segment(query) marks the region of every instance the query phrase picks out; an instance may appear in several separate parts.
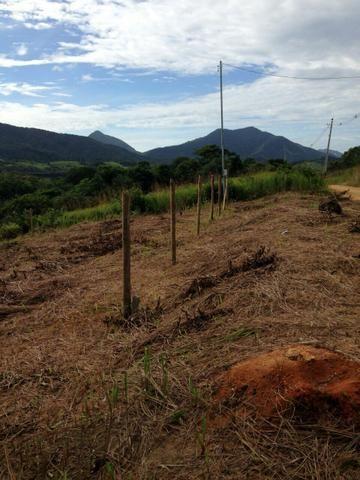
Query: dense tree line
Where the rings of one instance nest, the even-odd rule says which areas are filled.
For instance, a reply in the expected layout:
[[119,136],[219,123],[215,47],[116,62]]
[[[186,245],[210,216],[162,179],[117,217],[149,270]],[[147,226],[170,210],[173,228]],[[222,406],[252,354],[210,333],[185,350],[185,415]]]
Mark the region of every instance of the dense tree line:
[[[177,159],[170,165],[153,165],[144,161],[130,167],[125,167],[115,164],[101,164],[97,166],[79,166],[71,169],[61,178],[47,179],[8,173],[0,174],[0,220],[2,224],[13,224],[14,230],[26,232],[29,224],[28,219],[30,208],[34,216],[53,211],[72,210],[97,204],[101,201],[113,198],[123,189],[137,189],[143,193],[147,193],[157,188],[167,186],[171,177],[178,183],[194,182],[199,174],[204,177],[221,173],[221,151],[215,144],[200,148],[197,152],[195,158],[182,157]],[[259,163],[252,159],[241,160],[239,156],[229,151],[225,151],[225,165],[230,175],[234,176],[250,172],[255,172],[265,168],[272,169],[287,169],[292,168],[282,160],[274,160],[269,162],[267,166]]]

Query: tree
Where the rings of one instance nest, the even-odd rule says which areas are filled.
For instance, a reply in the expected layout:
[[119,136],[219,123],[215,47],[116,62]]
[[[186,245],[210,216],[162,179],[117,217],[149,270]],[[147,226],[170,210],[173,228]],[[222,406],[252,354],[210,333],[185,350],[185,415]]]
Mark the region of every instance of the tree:
[[170,178],[171,178],[173,174],[172,167],[168,165],[156,165],[153,169],[155,180],[160,186],[164,186],[169,184]]
[[80,167],[75,167],[70,169],[66,174],[65,177],[65,182],[75,185],[79,184],[83,179],[89,179],[93,177],[95,175],[96,171],[94,168],[86,166],[78,166]]
[[355,147],[351,148],[346,152],[345,152],[341,158],[340,163],[343,167],[351,167],[360,164],[360,146]]
[[196,175],[198,175],[200,168],[199,161],[189,158],[187,158],[178,163],[174,170],[174,175],[175,179],[179,182],[190,182],[195,180]]
[[195,151],[196,156],[197,155],[199,162],[201,166],[205,166],[207,164],[211,163],[215,165],[221,169],[221,149],[216,145],[207,145],[205,146],[200,148]]
[[291,170],[292,167],[290,163],[283,159],[271,159],[268,161],[269,167],[270,165],[270,170],[283,170],[287,171]]
[[151,189],[154,183],[154,175],[150,163],[146,161],[143,161],[138,163],[135,167],[129,168],[129,176],[135,185],[139,186],[144,193],[148,193]]

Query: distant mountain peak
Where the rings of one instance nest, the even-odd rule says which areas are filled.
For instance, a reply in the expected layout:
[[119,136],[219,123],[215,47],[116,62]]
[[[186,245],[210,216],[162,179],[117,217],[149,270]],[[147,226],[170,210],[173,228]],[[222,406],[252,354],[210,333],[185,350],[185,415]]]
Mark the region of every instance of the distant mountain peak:
[[127,150],[131,152],[136,152],[136,150],[131,146],[122,140],[112,136],[104,134],[104,133],[99,130],[96,130],[89,135],[90,138],[104,144],[117,146]]
[[[241,158],[255,158],[256,160],[264,162],[271,159],[286,158],[289,162],[294,163],[304,161],[320,160],[322,156],[320,152],[316,150],[291,141],[285,137],[281,136],[277,136],[265,131],[263,131],[253,126],[236,129],[224,129],[224,138],[225,148],[240,155]],[[153,149],[144,154],[151,160],[165,163],[169,163],[178,157],[185,156],[194,157],[197,149],[210,144],[220,145],[220,129],[216,129],[205,136],[177,145]]]
[[140,161],[143,157],[138,153],[117,145],[106,144],[96,141],[95,138],[69,134],[63,134],[39,129],[31,128],[18,127],[11,125],[0,123],[0,158],[12,162],[19,160],[26,160],[43,163],[59,161],[75,161],[83,164],[92,165],[103,162],[110,161],[125,165],[129,165]]

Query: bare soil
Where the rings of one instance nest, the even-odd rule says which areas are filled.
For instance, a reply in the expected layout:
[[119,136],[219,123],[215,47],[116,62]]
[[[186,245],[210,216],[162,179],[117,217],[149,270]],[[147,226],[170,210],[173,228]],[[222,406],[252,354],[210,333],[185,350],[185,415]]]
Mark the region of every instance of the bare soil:
[[238,404],[240,407],[238,414],[246,414],[255,410],[257,415],[264,417],[272,417],[291,409],[303,416],[306,408],[308,416],[314,416],[328,415],[329,411],[340,418],[346,423],[359,425],[360,417],[360,363],[349,359],[343,355],[324,348],[317,348],[307,345],[294,345],[269,352],[241,362],[235,365],[219,379],[219,390],[216,396],[217,403],[231,407],[232,415]]
[[[195,236],[195,211],[189,210],[178,217],[178,264],[171,266],[168,215],[132,218],[132,278],[134,293],[141,303],[134,317],[125,323],[121,313],[121,225],[118,221],[83,224],[65,230],[30,236],[1,246],[0,277],[0,479],[225,479],[356,479],[360,477],[360,430],[349,406],[358,397],[360,338],[360,237],[348,228],[360,216],[360,204],[350,200],[342,201],[343,214],[329,218],[320,213],[318,196],[285,194],[251,202],[232,204],[224,216],[210,223],[205,208],[200,237]],[[308,402],[302,401],[303,409],[278,409],[275,415],[263,409],[239,416],[245,398],[221,407],[228,420],[219,428],[213,428],[210,421],[218,396],[220,380],[241,362],[257,357],[260,367],[270,351],[284,352],[310,345],[323,356]],[[353,390],[346,407],[320,415],[318,400],[325,381],[333,387],[332,372],[342,372]],[[275,399],[280,386],[272,376],[263,394]],[[339,363],[332,363],[333,352],[343,355]],[[308,361],[288,360],[303,364],[312,371]],[[342,370],[351,364],[352,376]]]

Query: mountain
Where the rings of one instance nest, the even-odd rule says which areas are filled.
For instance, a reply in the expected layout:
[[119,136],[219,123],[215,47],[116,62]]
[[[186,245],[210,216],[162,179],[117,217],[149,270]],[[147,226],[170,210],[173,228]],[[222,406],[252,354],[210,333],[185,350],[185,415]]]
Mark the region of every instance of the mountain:
[[[304,161],[318,160],[323,157],[323,154],[316,150],[293,142],[282,136],[276,136],[272,134],[253,127],[233,130],[224,129],[224,140],[225,148],[240,155],[241,158],[254,158],[260,161],[266,161],[270,159],[281,158],[285,158],[292,163]],[[169,163],[176,158],[182,156],[188,156],[192,157],[197,149],[206,145],[213,144],[220,145],[220,130],[217,129],[206,136],[189,141],[180,145],[158,148],[146,152],[145,155],[151,160],[163,163]]]
[[[340,151],[330,149],[329,152],[329,156],[333,157],[334,158],[338,158],[342,157],[343,153],[339,152]],[[327,149],[318,149],[319,153],[320,151],[322,155],[325,155]]]
[[108,161],[119,163],[125,165],[129,165],[143,159],[139,153],[130,151],[122,147],[100,143],[94,139],[82,136],[67,134],[61,134],[33,128],[24,128],[0,123],[0,159],[10,161],[26,161],[44,163],[60,161],[72,161],[90,165]]
[[115,137],[111,136],[105,134],[100,131],[96,130],[88,136],[91,138],[103,144],[112,145],[117,146],[131,152],[137,153],[136,150],[125,142]]

